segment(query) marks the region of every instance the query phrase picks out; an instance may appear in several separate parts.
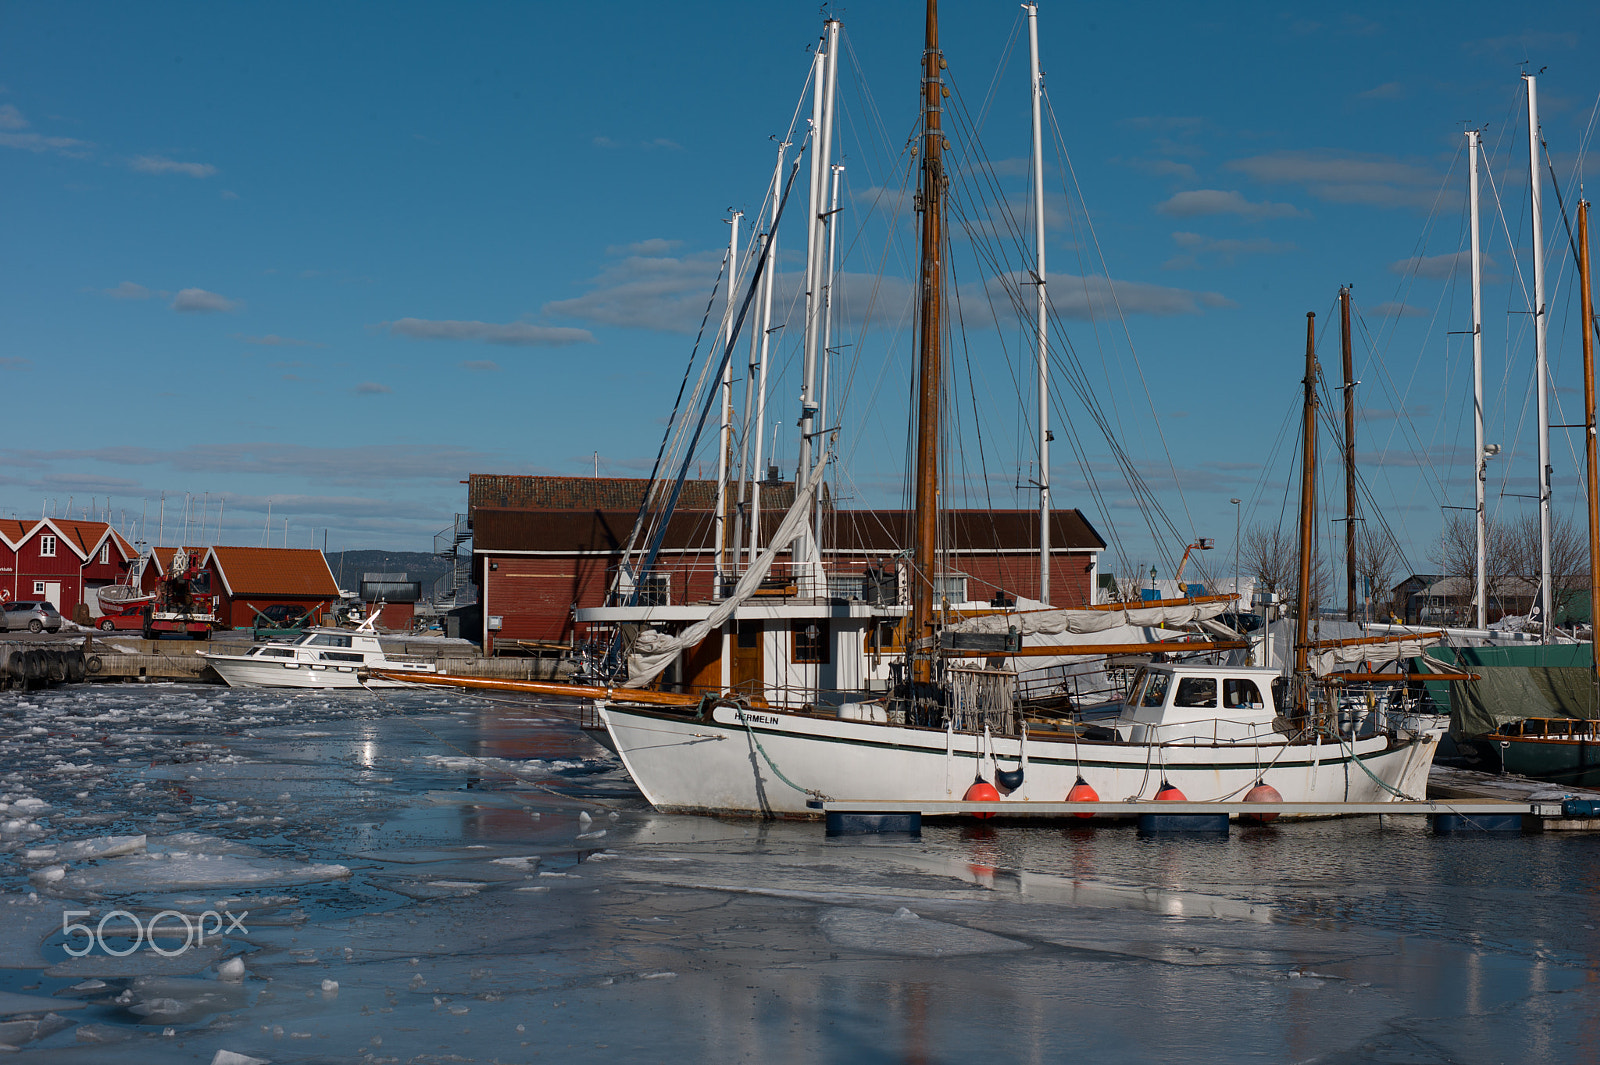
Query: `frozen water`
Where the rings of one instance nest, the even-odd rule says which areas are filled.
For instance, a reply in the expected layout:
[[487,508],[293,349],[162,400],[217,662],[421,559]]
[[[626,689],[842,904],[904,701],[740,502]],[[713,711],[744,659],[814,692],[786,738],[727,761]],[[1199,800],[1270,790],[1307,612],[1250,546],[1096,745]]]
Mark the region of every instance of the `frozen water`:
[[[1139,840],[1130,830],[928,824],[921,840],[825,839],[820,826],[659,816],[610,757],[558,712],[432,693],[272,693],[181,686],[88,686],[0,697],[0,1023],[20,1022],[21,1055],[51,1061],[1577,1061],[1596,1057],[1590,1019],[1600,1010],[1598,922],[1574,919],[1595,909],[1597,837],[1522,837],[1471,841],[1430,836],[1421,821],[1390,819],[1239,829],[1226,841]],[[244,927],[166,957],[142,942],[123,958],[97,946],[83,957],[68,957],[63,912],[88,910],[90,926],[115,909],[105,948],[134,946],[128,923],[167,912],[237,917]],[[29,873],[60,870],[47,885],[30,882]]]

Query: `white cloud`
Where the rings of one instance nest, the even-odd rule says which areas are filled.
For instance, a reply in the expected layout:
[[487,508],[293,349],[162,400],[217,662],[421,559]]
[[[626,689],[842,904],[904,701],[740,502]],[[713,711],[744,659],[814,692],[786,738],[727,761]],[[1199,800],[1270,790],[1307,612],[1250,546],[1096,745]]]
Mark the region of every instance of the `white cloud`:
[[391,387],[381,384],[373,382],[362,382],[355,387],[354,391],[358,394],[365,395],[390,394],[394,391]]
[[128,281],[124,281],[115,287],[103,290],[105,294],[115,299],[132,300],[142,300],[151,298],[154,294],[151,290],[141,285]]
[[[1459,272],[1471,272],[1471,253],[1469,249],[1458,252],[1399,260],[1389,264],[1389,272],[1404,276],[1412,274],[1422,278],[1439,279],[1449,278]],[[1497,264],[1489,253],[1480,253],[1480,267],[1486,274],[1496,270]]]
[[91,145],[87,142],[71,138],[46,136],[35,133],[0,133],[0,146],[10,147],[37,153],[51,152],[73,158],[87,158]]
[[580,297],[548,303],[541,310],[552,316],[575,318],[599,325],[690,333],[698,327],[720,265],[722,254],[707,252],[684,257],[631,255],[608,265],[588,283],[593,290]]
[[607,246],[606,254],[613,256],[663,256],[682,246],[683,241],[660,238],[651,238],[645,240],[624,245]]
[[490,323],[472,320],[430,320],[404,318],[379,326],[392,334],[425,340],[465,340],[511,346],[560,346],[594,342],[594,337],[588,330],[575,328],[542,326],[524,322]]
[[208,164],[177,161],[154,155],[143,155],[132,158],[128,164],[133,170],[145,173],[158,174],[177,173],[196,178],[207,178],[218,172],[216,167]]
[[22,129],[29,127],[29,122],[12,103],[0,104],[0,129]]
[[1301,216],[1304,212],[1290,204],[1266,202],[1255,203],[1248,200],[1238,191],[1203,189],[1180,192],[1156,206],[1157,212],[1177,217],[1188,217],[1223,214],[1230,214],[1253,220],[1269,218]]
[[324,345],[314,341],[285,337],[274,334],[270,334],[262,336],[254,336],[239,334],[234,334],[235,338],[251,345],[275,347],[283,346],[296,347],[320,347]]
[[[1050,276],[1048,288],[1050,306],[1060,316],[1081,320],[1101,319],[1115,314],[1119,308],[1124,314],[1163,317],[1202,313],[1205,308],[1229,308],[1237,304],[1217,292],[1203,292],[1131,281],[1109,281],[1102,276],[1086,277],[1062,274]],[[991,278],[988,284],[991,297],[997,300],[1010,299],[1020,307],[1024,305],[1023,298],[1017,294],[1026,280],[1012,275],[1005,278]],[[1026,298],[1026,306],[1032,308],[1031,287]]]
[[1296,246],[1291,243],[1274,241],[1264,238],[1247,239],[1223,238],[1213,238],[1190,232],[1173,232],[1172,239],[1182,251],[1162,265],[1168,269],[1192,268],[1198,266],[1202,257],[1210,257],[1224,265],[1232,264],[1239,256],[1252,254],[1276,254],[1294,250]]
[[1401,161],[1389,156],[1318,150],[1281,152],[1231,161],[1226,166],[1266,184],[1292,184],[1301,186],[1313,196],[1327,202],[1385,207],[1428,208],[1434,203],[1442,178],[1435,170]]
[[1402,317],[1420,317],[1427,313],[1424,309],[1416,307],[1398,301],[1387,301],[1378,304],[1371,308],[1371,312],[1379,318]]
[[177,293],[171,305],[172,309],[180,313],[191,313],[234,312],[240,307],[240,303],[216,293],[197,288],[185,288]]
[[1361,99],[1394,99],[1403,96],[1403,85],[1397,81],[1390,81],[1358,93],[1357,97]]

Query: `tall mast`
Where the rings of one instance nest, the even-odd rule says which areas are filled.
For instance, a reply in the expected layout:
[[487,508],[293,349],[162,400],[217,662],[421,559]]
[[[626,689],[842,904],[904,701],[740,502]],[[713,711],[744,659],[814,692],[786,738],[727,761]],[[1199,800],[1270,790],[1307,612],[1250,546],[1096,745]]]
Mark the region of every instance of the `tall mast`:
[[923,123],[921,174],[917,205],[921,215],[920,250],[919,363],[917,387],[917,426],[912,608],[912,622],[906,643],[911,652],[913,680],[923,682],[933,679],[931,645],[938,520],[938,455],[941,384],[941,366],[943,199],[946,180],[942,167],[943,136],[941,126],[943,87],[941,72],[945,64],[938,45],[937,0],[927,0],[923,81]]
[[1535,76],[1523,75],[1526,82],[1529,126],[1530,206],[1534,263],[1534,317],[1535,321],[1539,483],[1541,640],[1547,643],[1554,621],[1551,563],[1551,510],[1547,357],[1546,344],[1547,319],[1545,300],[1541,208],[1542,185],[1538,158],[1539,132]]
[[1037,2],[1024,5],[1028,12],[1031,75],[1033,175],[1034,190],[1036,322],[1038,393],[1039,512],[1040,574],[1038,598],[1045,606],[1051,603],[1050,473],[1049,446],[1052,436],[1049,426],[1049,392],[1046,309],[1047,309],[1041,115],[1042,77],[1040,70],[1037,24]]
[[[763,281],[758,380],[756,390],[756,417],[750,502],[747,564],[753,563],[759,548],[760,534],[760,497],[763,469],[766,406],[774,279],[776,268],[763,272]],[[766,238],[768,244],[766,262],[776,263],[777,224],[782,173],[789,141],[783,141],[778,148],[770,195],[771,210]]]
[[[713,598],[722,598],[727,575],[731,572],[727,548],[727,489],[729,480],[732,420],[732,364],[729,360],[724,363],[719,389],[721,394],[717,481],[715,495],[715,514],[713,520],[715,563]],[[725,346],[732,346],[738,271],[738,234],[742,211],[734,210],[729,218],[730,236],[728,255],[728,306],[725,318]]]
[[1593,311],[1588,232],[1588,201],[1580,201],[1578,208],[1578,227],[1581,317],[1582,321],[1586,443],[1588,532],[1590,569],[1591,605],[1591,652],[1596,678],[1600,679],[1600,641],[1595,638],[1594,631],[1600,624],[1600,461],[1597,457],[1595,383],[1594,378]]
[[[839,210],[840,189],[844,167],[835,163],[831,168],[831,182],[830,203],[827,214],[825,273],[822,318],[821,369],[818,406],[824,431],[829,424],[828,407],[831,364],[831,329],[836,247],[836,223]],[[822,534],[824,499],[820,487],[814,503],[814,527],[819,548]]]
[[1487,627],[1487,583],[1486,579],[1487,547],[1485,494],[1487,471],[1487,456],[1484,439],[1481,286],[1481,268],[1478,167],[1480,131],[1468,131],[1470,166],[1470,220],[1471,236],[1475,460],[1474,465],[1476,554],[1475,627],[1482,629]]
[[1297,676],[1307,673],[1308,624],[1311,601],[1311,578],[1315,513],[1316,419],[1318,404],[1316,389],[1317,363],[1315,353],[1315,313],[1307,312],[1307,321],[1303,413],[1303,442],[1301,494],[1299,520],[1299,548],[1298,599],[1296,613],[1295,669]]
[[[729,552],[731,565],[730,574],[737,576],[742,570],[740,556],[745,540],[744,532],[748,517],[751,447],[751,429],[755,411],[755,386],[759,371],[760,329],[753,328],[749,332],[750,338],[739,441],[738,476],[735,493],[733,529]],[[767,234],[757,232],[756,247],[758,261],[764,255],[767,244]],[[759,209],[753,223],[759,231],[760,215]],[[760,284],[765,284],[765,276]]]
[[[817,392],[818,357],[822,332],[825,241],[827,223],[826,196],[830,172],[834,90],[839,22],[830,18],[825,23],[823,50],[819,55],[814,98],[808,220],[806,310],[801,404],[798,484],[810,474],[818,409]],[[812,537],[805,540],[809,554],[805,563],[815,563],[816,540]]]
[[1353,392],[1354,388],[1350,318],[1350,289],[1346,286],[1340,289],[1341,339],[1343,382],[1344,432],[1344,464],[1346,495],[1346,541],[1345,545],[1347,600],[1346,621],[1357,620],[1356,601],[1356,496],[1355,473],[1354,409]]

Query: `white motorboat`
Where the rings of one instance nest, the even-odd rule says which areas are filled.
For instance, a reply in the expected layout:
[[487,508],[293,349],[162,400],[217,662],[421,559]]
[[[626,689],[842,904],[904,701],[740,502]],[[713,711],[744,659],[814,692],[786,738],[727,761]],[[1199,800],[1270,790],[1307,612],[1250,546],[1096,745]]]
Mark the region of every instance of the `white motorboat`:
[[[201,653],[228,685],[238,687],[334,688],[382,688],[405,687],[407,682],[394,676],[400,674],[432,675],[437,667],[419,656],[387,654],[372,626],[376,614],[359,628],[312,627],[293,640],[256,644],[241,654]],[[383,670],[388,676],[369,675],[370,670]]]

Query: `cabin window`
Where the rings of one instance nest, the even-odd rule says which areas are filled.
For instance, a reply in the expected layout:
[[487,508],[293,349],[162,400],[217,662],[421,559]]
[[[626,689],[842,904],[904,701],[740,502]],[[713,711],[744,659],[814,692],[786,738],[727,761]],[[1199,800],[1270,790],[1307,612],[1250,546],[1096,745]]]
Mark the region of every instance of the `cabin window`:
[[798,664],[824,664],[830,661],[831,634],[829,622],[825,619],[815,620],[798,620],[792,623],[792,649],[791,660]]
[[49,534],[42,534],[40,538],[40,553],[41,557],[55,557],[57,553],[57,540],[56,536]]
[[900,653],[905,649],[900,639],[900,627],[902,622],[897,618],[877,621],[868,631],[867,646],[869,653],[878,654]]
[[271,657],[294,658],[294,651],[284,648],[265,648],[260,651],[261,657]]
[[1131,700],[1135,705],[1145,707],[1159,707],[1163,705],[1171,678],[1170,674],[1159,672],[1146,674]]
[[650,573],[643,576],[639,581],[638,606],[670,606],[670,573]]
[[337,647],[348,648],[352,646],[352,641],[350,635],[325,633],[314,634],[306,643],[313,646]]
[[1253,681],[1244,679],[1229,679],[1224,681],[1224,706],[1228,708],[1237,708],[1260,709],[1265,706],[1259,690]]
[[99,560],[99,564],[109,564],[110,560],[110,544],[103,544],[100,551]]
[[319,658],[323,660],[360,663],[365,661],[363,654],[356,652],[344,652],[331,651],[319,653]]
[[760,647],[762,635],[764,631],[764,623],[760,621],[738,621],[736,625],[736,633],[737,647],[745,649],[754,649]]
[[1175,707],[1196,708],[1217,708],[1217,681],[1213,678],[1186,677],[1179,680],[1173,703]]

